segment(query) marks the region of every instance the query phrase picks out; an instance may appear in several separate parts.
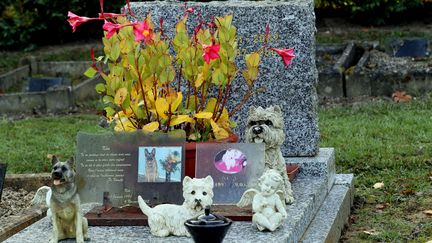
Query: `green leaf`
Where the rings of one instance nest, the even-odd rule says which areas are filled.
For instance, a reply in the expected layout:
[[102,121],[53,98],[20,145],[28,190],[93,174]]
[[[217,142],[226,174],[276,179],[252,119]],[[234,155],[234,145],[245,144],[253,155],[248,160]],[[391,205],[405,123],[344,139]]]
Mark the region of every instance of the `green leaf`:
[[104,96],[102,99],[102,100],[105,104],[114,103],[114,98],[111,96]]
[[84,73],[84,75],[90,78],[93,78],[97,72],[98,71],[93,68],[93,67],[89,67]]
[[110,55],[109,54],[110,60],[111,60],[115,62],[119,57],[120,55],[120,46],[118,42],[117,42],[113,44]]
[[126,109],[130,107],[130,94],[129,92],[125,99],[122,105],[123,108]]
[[260,59],[260,55],[257,53],[256,52],[246,55],[245,60],[246,58],[246,64],[248,68],[257,67],[259,65]]
[[222,69],[215,69],[212,75],[212,83],[216,84],[217,85],[224,84],[225,82],[225,76],[224,76],[222,71],[220,70]]
[[98,83],[95,88],[98,93],[100,94],[105,92],[106,88],[105,89],[105,84],[101,83]]
[[113,116],[116,112],[112,107],[105,107],[105,109],[104,109],[106,112],[107,117],[109,117]]

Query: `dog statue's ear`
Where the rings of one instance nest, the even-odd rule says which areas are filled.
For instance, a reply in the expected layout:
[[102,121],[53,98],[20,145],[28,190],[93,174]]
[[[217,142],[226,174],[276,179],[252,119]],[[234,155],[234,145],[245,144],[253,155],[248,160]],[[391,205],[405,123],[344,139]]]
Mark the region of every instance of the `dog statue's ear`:
[[273,108],[274,111],[281,114],[282,112],[282,111],[279,105],[274,105]]
[[188,176],[185,176],[183,180],[183,183],[182,184],[184,188],[192,179]]
[[69,166],[73,168],[75,163],[74,158],[72,157],[66,162],[70,165]]
[[152,150],[152,156],[155,156],[156,152],[156,149],[154,147]]
[[54,165],[59,162],[58,158],[54,155],[53,154],[51,161],[52,165]]
[[212,189],[214,187],[214,183],[213,179],[209,174],[205,179],[205,183],[210,185]]

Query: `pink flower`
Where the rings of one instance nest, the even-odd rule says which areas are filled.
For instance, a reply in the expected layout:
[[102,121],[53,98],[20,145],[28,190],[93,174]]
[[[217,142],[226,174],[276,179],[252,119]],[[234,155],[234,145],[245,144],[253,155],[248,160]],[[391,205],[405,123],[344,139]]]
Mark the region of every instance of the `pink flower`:
[[115,33],[120,29],[126,26],[131,26],[131,24],[123,24],[125,25],[120,24],[116,24],[106,21],[105,22],[103,26],[103,29],[108,32],[107,33],[106,38],[109,39],[111,38],[114,33]]
[[135,41],[138,42],[144,40],[146,44],[147,43],[151,40],[152,36],[152,30],[147,22],[148,21],[144,21],[136,24],[134,24],[134,29]]
[[292,59],[295,57],[293,48],[288,49],[282,48],[284,49],[269,48],[274,51],[281,56],[286,67],[290,64]]
[[204,51],[204,52],[203,56],[206,63],[209,64],[211,60],[220,58],[219,54],[218,54],[220,49],[220,45],[217,45],[214,44],[210,45],[203,45]]
[[194,8],[192,7],[188,8],[186,10],[187,13],[194,13]]
[[81,17],[69,11],[68,14],[68,20],[67,20],[72,27],[72,32],[75,32],[76,28],[77,27],[83,23],[84,23],[91,20],[99,20],[99,18],[95,18]]
[[110,13],[100,13],[98,14],[99,18],[103,19],[106,18],[116,18],[120,16],[126,16],[126,14],[122,14]]

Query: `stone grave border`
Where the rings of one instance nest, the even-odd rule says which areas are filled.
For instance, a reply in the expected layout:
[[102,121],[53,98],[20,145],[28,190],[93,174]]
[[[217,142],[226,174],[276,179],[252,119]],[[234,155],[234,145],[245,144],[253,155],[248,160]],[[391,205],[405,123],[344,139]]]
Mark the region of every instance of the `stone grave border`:
[[[0,242],[1,242],[43,218],[46,216],[47,207],[44,204],[43,206],[39,205],[40,206],[33,206],[24,211],[21,215],[17,215],[16,217],[11,217],[10,221],[7,224],[0,227]],[[37,190],[40,186],[48,185],[51,181],[51,175],[48,173],[42,173],[38,174],[10,174],[6,175],[5,181],[4,188],[9,187],[17,190],[21,188],[27,191],[33,191]]]
[[[55,87],[44,92],[27,92],[0,94],[0,114],[23,113],[45,112],[66,113],[74,108],[77,103],[85,101],[99,98],[99,94],[95,90],[95,85],[103,81],[99,74],[94,77],[86,80],[76,86],[61,86]],[[83,61],[44,62],[38,62],[29,56],[24,63],[24,65],[0,76],[0,88],[4,90],[12,86],[17,82],[21,82],[36,74],[40,73],[49,76],[58,76],[58,74],[69,75],[81,75],[91,64],[91,62]]]
[[[363,96],[391,96],[395,90],[404,90],[411,94],[422,94],[432,90],[432,68],[425,69],[417,66],[415,60],[410,61],[407,66],[401,69],[394,70],[388,69],[383,70],[379,69],[371,69],[367,67],[371,57],[371,51],[375,50],[378,44],[375,42],[360,42],[352,41],[346,44],[333,44],[327,45],[325,44],[317,45],[316,52],[317,55],[338,55],[337,61],[330,67],[318,68],[319,76],[319,81],[317,85],[317,91],[319,98],[323,99],[328,98],[339,98],[344,97],[351,98]],[[394,57],[389,57],[390,62],[397,59]]]

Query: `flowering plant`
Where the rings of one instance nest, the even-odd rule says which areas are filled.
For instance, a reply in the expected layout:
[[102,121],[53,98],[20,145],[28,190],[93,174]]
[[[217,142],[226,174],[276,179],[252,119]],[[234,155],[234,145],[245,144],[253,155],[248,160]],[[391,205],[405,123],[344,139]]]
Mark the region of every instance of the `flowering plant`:
[[[69,21],[74,31],[78,25],[91,20],[102,20],[104,33],[103,43],[105,56],[95,58],[92,52],[93,65],[86,73],[90,76],[99,73],[106,82],[96,85],[96,89],[103,97],[107,121],[115,123],[115,131],[133,131],[139,129],[148,132],[162,131],[167,132],[178,129],[185,130],[188,141],[199,141],[218,140],[228,138],[235,123],[230,119],[247,101],[254,94],[254,83],[259,74],[260,56],[266,49],[274,51],[281,56],[286,66],[290,64],[291,60],[294,56],[293,49],[279,49],[266,47],[270,29],[267,24],[264,45],[255,52],[245,55],[246,68],[242,72],[248,92],[231,111],[227,111],[227,103],[230,99],[231,86],[239,71],[235,63],[238,51],[236,29],[232,23],[233,16],[229,15],[205,21],[195,9],[185,7],[184,15],[176,25],[173,39],[166,35],[162,17],[156,27],[149,14],[144,20],[139,20],[130,9],[128,1],[125,14],[103,13],[103,0],[101,0],[101,12],[97,18],[81,17],[69,12]],[[192,17],[197,17],[198,23],[191,34],[187,31],[187,20]],[[109,72],[105,72],[99,64],[108,63]]]

